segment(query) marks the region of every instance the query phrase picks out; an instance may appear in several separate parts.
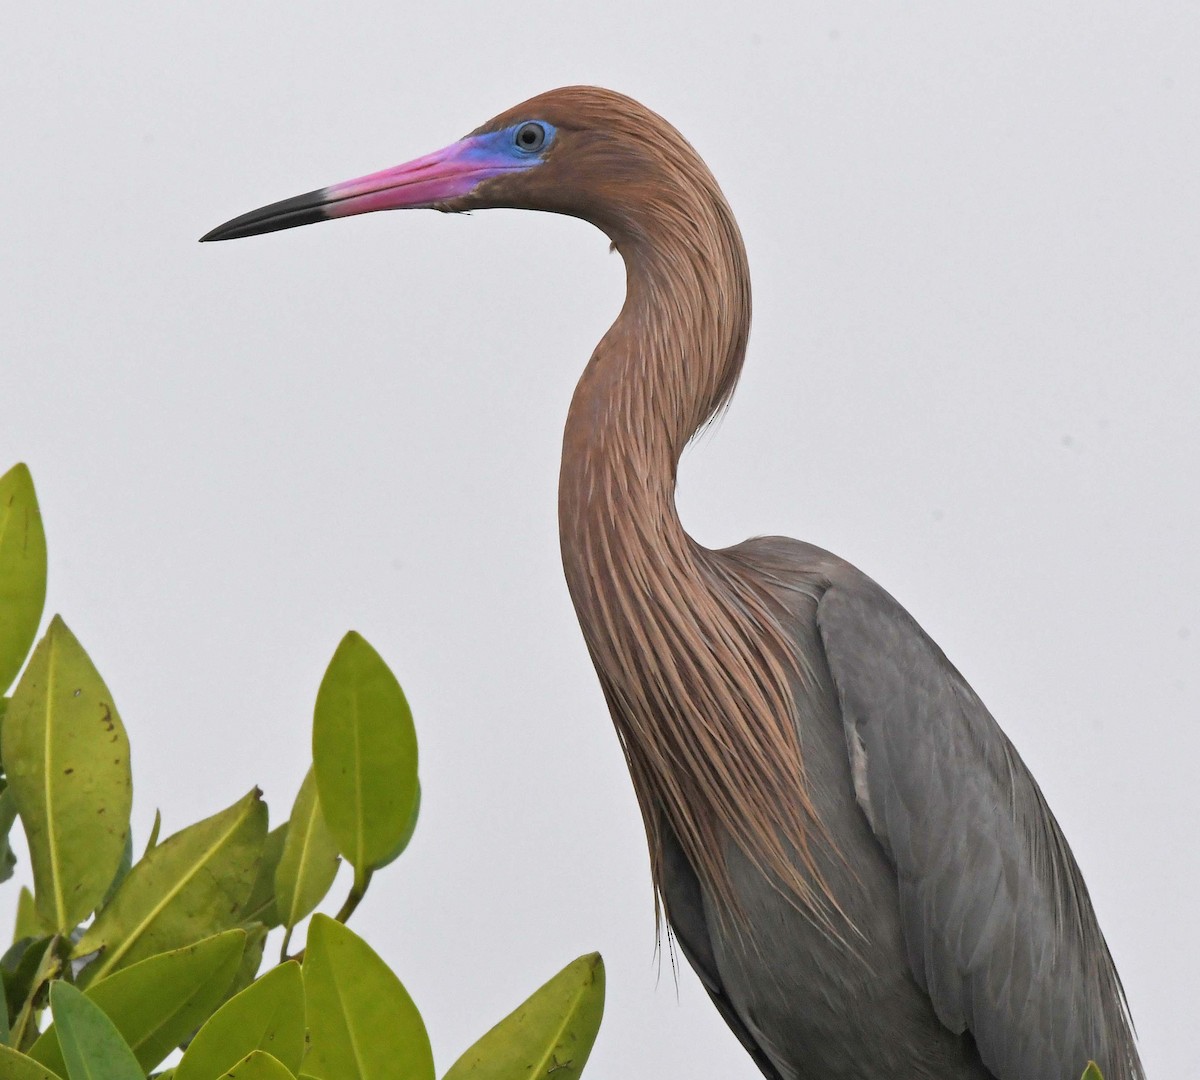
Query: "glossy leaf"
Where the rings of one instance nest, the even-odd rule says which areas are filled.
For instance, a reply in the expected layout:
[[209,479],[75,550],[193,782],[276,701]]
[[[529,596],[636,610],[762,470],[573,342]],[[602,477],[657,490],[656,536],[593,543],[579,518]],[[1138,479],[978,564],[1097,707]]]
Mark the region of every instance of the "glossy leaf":
[[386,859],[382,861],[376,869],[386,866],[397,859],[408,847],[418,824],[421,805],[422,791],[418,780],[413,806],[404,832],[395,848]]
[[301,786],[293,807],[287,835],[275,877],[277,908],[282,924],[290,930],[315,909],[333,884],[339,864],[338,848],[325,823],[318,797],[314,774],[311,768]]
[[62,968],[62,961],[57,947],[61,939],[54,936],[37,939],[27,939],[14,945],[0,961],[6,998],[12,1014],[9,1044],[19,1048],[25,1047],[36,1031],[36,1016],[42,989],[53,979],[59,976]]
[[37,1037],[38,1017],[45,1004],[45,991],[52,980],[62,977],[64,962],[62,954],[63,941],[58,935],[49,938],[29,939],[14,946],[6,956],[28,945],[11,977],[6,970],[4,976],[5,994],[11,1009],[12,1020],[8,1044],[23,1050]]
[[45,923],[62,932],[70,931],[96,907],[117,872],[128,835],[132,792],[128,739],[107,688],[82,647],[57,615],[35,651],[13,697],[3,724],[0,754],[6,765],[11,790],[26,832],[32,864],[38,913]]
[[303,970],[310,1048],[302,1069],[318,1080],[434,1080],[434,1068],[428,1037],[420,1014],[398,978],[363,940],[335,920],[317,913],[309,926]]
[[262,855],[251,891],[243,912],[243,920],[261,922],[270,929],[281,924],[275,897],[276,885],[276,872],[283,850],[289,824],[285,822],[267,834]]
[[69,1080],[144,1080],[144,1074],[133,1053],[103,1010],[72,985],[62,980],[52,983],[50,997],[52,1011],[61,1042]]
[[22,886],[18,895],[13,941],[17,942],[25,938],[42,936],[47,932],[37,914],[33,895],[26,886]]
[[293,1080],[294,1074],[270,1053],[259,1050],[248,1055],[226,1073],[222,1074],[219,1080]]
[[574,1080],[580,1075],[591,1051],[602,1018],[605,988],[604,965],[598,952],[577,958],[468,1049],[446,1074],[443,1080],[535,1080]]
[[102,911],[74,948],[76,957],[103,950],[98,960],[84,971],[80,981],[92,981],[152,955],[184,946],[238,924],[250,892],[266,837],[267,809],[257,788],[232,806],[175,834],[154,848],[132,869],[109,905]]
[[175,1080],[216,1080],[254,1051],[267,1051],[285,1067],[284,1075],[291,1076],[298,1070],[304,1051],[305,1029],[305,1005],[303,981],[300,966],[294,961],[278,966],[224,1004],[203,1026],[188,1047],[175,1072]]
[[390,859],[403,838],[411,819],[417,791],[417,741],[409,706],[397,680],[377,652],[358,634],[350,631],[340,643],[322,681],[315,704],[313,730],[313,763],[323,816],[342,853],[354,867],[356,884],[364,883],[370,872]]
[[132,868],[133,845],[132,840],[132,830],[126,834],[126,841],[118,867],[113,879],[106,890],[100,904],[100,908],[106,907]]
[[[246,937],[240,929],[212,936],[189,947],[151,957],[97,982],[86,991],[86,997],[102,1009],[131,1048],[143,1071],[153,1068],[196,1029],[220,1003],[240,961]],[[29,1053],[33,1058],[60,1072],[64,1070],[64,1052],[56,1024],[43,1033]]]
[[36,637],[45,602],[47,570],[46,548],[41,516],[29,470],[24,464],[18,464],[0,477],[0,691],[6,690],[16,677]]
[[160,834],[162,821],[161,809],[156,809],[155,814],[150,833],[148,837],[146,848],[143,854],[143,858],[157,846]]
[[16,862],[16,857],[9,842],[10,831],[16,820],[17,810],[14,798],[1,779],[0,782],[0,884],[12,877]]
[[50,1070],[43,1065],[9,1047],[0,1045],[0,1075],[6,1080],[64,1080],[61,1075]]
[[246,943],[238,969],[230,986],[226,991],[223,1000],[229,999],[242,991],[254,982],[261,966],[268,930],[264,924],[258,922],[242,924],[241,928],[246,934]]

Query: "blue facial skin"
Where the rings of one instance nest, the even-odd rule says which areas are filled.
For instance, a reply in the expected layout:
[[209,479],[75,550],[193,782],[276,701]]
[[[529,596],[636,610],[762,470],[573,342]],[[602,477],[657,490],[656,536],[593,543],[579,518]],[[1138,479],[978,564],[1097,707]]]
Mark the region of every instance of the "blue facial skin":
[[[498,167],[505,170],[527,168],[540,164],[546,151],[552,146],[556,131],[555,127],[543,121],[524,121],[504,129],[476,136],[464,141],[470,144],[463,152],[464,158],[477,160],[482,167]],[[520,132],[533,127],[540,128],[544,138],[536,148],[528,148],[522,145],[518,138]]]

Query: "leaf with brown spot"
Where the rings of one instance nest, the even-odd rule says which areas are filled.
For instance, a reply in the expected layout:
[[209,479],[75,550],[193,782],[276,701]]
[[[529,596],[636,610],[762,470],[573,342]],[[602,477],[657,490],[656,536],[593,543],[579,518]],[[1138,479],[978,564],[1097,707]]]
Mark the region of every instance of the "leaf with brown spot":
[[256,1050],[237,1063],[229,1072],[222,1074],[219,1080],[293,1080],[294,1074],[271,1054],[260,1050]]
[[290,1070],[290,1076],[299,1068],[305,1047],[305,998],[300,966],[291,960],[273,969],[227,1002],[209,1018],[189,1045],[176,1069],[177,1080],[213,1080],[257,1050],[268,1051]]
[[0,1075],[6,1080],[62,1080],[61,1076],[32,1059],[7,1046],[0,1045]]
[[567,966],[469,1048],[444,1076],[443,1080],[509,1080],[517,1076],[530,1080],[577,1080],[589,1056],[602,1018],[605,989],[605,971],[599,953],[584,955]]
[[[154,1068],[207,1018],[221,1000],[239,964],[246,938],[242,931],[234,930],[213,936],[188,947],[150,957],[92,985],[85,996],[105,1012],[134,1053],[142,1069]],[[56,1029],[52,1024],[39,1038],[30,1051],[32,1057],[57,1071],[66,1072],[62,1049]]]
[[307,1022],[311,1043],[302,1067],[305,1073],[322,1080],[434,1080],[435,1073],[429,1039],[421,1016],[399,979],[362,939],[333,919],[317,913],[309,926],[303,969]]
[[33,655],[8,708],[0,739],[0,752],[28,840],[39,917],[56,931],[67,933],[96,908],[117,873],[128,836],[132,791],[128,740],[108,690],[85,651],[60,617],[56,615]]
[[74,947],[75,957],[103,949],[102,955],[80,975],[81,982],[92,981],[149,956],[190,944],[239,924],[261,858],[266,835],[267,809],[257,788],[229,808],[176,833],[154,848],[130,871],[113,898]]

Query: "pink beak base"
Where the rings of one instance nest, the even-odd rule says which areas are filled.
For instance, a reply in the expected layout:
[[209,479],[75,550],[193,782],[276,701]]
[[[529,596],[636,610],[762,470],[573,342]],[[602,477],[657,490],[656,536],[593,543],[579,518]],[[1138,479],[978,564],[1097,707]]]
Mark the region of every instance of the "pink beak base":
[[448,147],[405,164],[270,204],[225,222],[202,237],[202,242],[236,239],[342,217],[383,210],[432,207],[467,194],[484,181],[507,172],[524,170],[531,164],[496,152],[494,141],[486,136],[467,137]]

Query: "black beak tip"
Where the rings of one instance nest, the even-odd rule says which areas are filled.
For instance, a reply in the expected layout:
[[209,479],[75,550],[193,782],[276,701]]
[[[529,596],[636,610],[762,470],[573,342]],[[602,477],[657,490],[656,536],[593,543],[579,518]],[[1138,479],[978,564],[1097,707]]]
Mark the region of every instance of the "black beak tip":
[[300,226],[327,220],[325,189],[318,189],[299,196],[280,201],[236,217],[211,230],[200,238],[200,242],[211,242],[237,239]]

